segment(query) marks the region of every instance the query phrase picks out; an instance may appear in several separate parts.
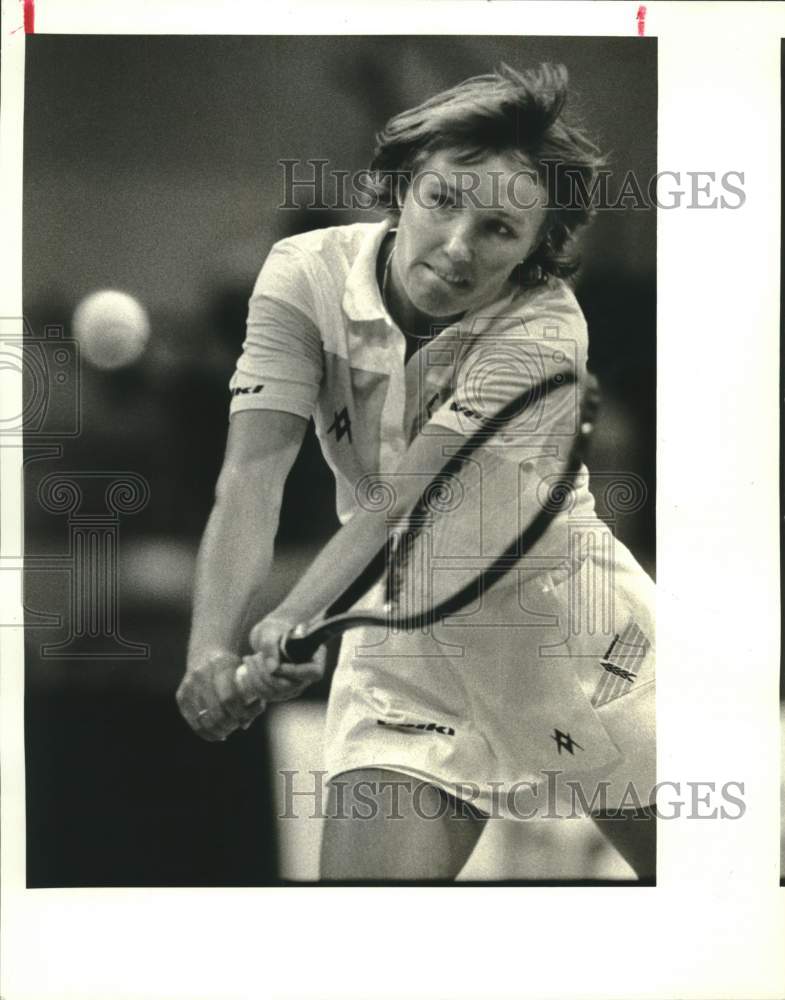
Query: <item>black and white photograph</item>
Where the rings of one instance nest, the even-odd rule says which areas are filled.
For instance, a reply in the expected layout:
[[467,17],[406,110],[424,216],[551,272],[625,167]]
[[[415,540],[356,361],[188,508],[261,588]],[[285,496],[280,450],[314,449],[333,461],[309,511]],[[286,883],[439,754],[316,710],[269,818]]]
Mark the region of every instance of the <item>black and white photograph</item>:
[[[487,996],[655,996],[778,995],[773,946],[783,928],[780,733],[777,723],[777,565],[773,557],[776,439],[750,430],[774,419],[778,315],[780,255],[756,269],[744,251],[767,195],[779,198],[779,40],[754,70],[750,59],[777,18],[756,4],[734,73],[770,98],[771,133],[737,114],[733,85],[701,84],[688,65],[705,59],[712,82],[722,61],[699,48],[699,5],[656,5],[564,4],[564,22],[532,5],[432,3],[376,21],[291,8],[274,31],[197,28],[174,9],[157,30],[129,13],[112,28],[71,26],[40,4],[19,5],[21,41],[4,41],[4,186],[19,240],[2,285],[4,553],[4,838],[5,910],[42,905],[40,930],[6,929],[3,953],[16,955],[3,997],[62,995],[30,976],[23,949],[52,950],[46,968],[77,961],[58,931],[70,900],[91,921],[103,956],[125,954],[119,936],[137,925],[156,957],[125,980],[98,962],[66,996],[315,996],[313,971],[329,954],[326,939],[295,969],[297,919],[348,939],[334,951],[369,967],[377,912],[388,929],[412,921],[406,938],[428,960],[490,940],[495,925],[547,940],[548,962],[572,941],[569,986],[541,972],[496,977]],[[645,989],[579,972],[611,918],[664,944],[700,921],[689,906],[712,912],[723,971],[707,972],[700,948],[668,965]],[[203,973],[179,979],[163,939],[174,926],[205,954]],[[387,983],[324,971],[324,996],[400,995]],[[482,927],[448,941],[446,924],[423,950],[436,899],[451,919],[472,909]],[[749,550],[762,560],[759,578],[728,595]],[[256,935],[273,979],[250,984]],[[15,132],[9,124],[9,51],[17,71]],[[749,342],[739,343],[742,287],[749,287]],[[475,971],[443,996],[478,995]],[[745,911],[744,960],[727,952]],[[722,277],[735,246],[737,284]],[[584,24],[593,5],[611,28]],[[719,102],[736,111],[726,137]],[[406,995],[434,995],[428,976]],[[514,6],[533,15],[506,30]]]
[[[116,38],[32,37],[26,75],[24,246],[25,313],[31,335],[29,413],[39,423],[25,457],[28,885],[261,885],[288,881],[655,881],[654,649],[656,300],[656,39],[539,39],[415,37]],[[54,367],[67,351],[58,397],[41,422],[32,364]],[[49,448],[57,418],[74,420],[74,436]],[[308,67],[318,85],[296,86]]]

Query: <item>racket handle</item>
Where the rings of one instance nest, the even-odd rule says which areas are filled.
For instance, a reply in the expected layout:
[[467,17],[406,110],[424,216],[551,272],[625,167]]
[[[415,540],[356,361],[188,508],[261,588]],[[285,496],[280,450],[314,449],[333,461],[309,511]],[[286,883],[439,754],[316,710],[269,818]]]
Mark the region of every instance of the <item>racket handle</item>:
[[[324,639],[321,635],[313,636],[297,636],[294,629],[282,636],[279,641],[279,657],[281,663],[299,664],[309,662],[313,657]],[[247,668],[243,662],[237,669],[235,673],[235,682],[247,705],[260,699],[249,689],[248,672]]]

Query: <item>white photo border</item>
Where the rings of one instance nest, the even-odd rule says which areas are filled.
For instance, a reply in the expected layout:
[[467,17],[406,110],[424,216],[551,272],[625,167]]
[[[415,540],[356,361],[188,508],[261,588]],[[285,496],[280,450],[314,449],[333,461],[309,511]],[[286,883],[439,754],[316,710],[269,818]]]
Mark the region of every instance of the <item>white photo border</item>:
[[[744,781],[746,814],[735,822],[661,821],[657,888],[395,888],[26,890],[24,886],[24,793],[22,629],[0,628],[2,756],[2,992],[4,998],[114,998],[369,997],[779,997],[785,993],[780,944],[785,940],[785,897],[779,886],[779,743],[778,386],[780,236],[780,39],[785,33],[784,5],[751,3],[646,3],[646,32],[659,38],[659,169],[744,171],[746,199],[743,208],[731,212],[660,211],[658,224],[658,773],[675,781]],[[411,34],[634,35],[640,4],[464,2],[252,5],[224,2],[135,4],[39,0],[34,13],[36,33],[273,34]],[[1,133],[3,258],[0,274],[0,316],[21,316],[21,175],[24,51],[23,2],[3,0]],[[4,559],[21,554],[21,539],[8,534],[19,524],[21,448],[2,447]],[[2,607],[20,612],[19,577],[12,571],[0,573]]]

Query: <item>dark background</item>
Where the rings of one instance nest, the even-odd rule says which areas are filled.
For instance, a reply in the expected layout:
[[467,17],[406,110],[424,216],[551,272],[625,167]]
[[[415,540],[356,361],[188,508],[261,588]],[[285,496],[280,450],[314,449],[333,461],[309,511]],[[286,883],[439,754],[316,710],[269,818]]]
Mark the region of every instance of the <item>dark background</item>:
[[[24,206],[24,308],[35,337],[53,323],[69,338],[72,310],[87,293],[105,287],[127,290],[143,303],[152,318],[152,338],[142,360],[117,372],[102,372],[82,359],[76,369],[82,431],[72,438],[28,438],[25,479],[27,554],[68,559],[68,518],[44,510],[36,491],[44,476],[54,472],[135,472],[149,482],[150,498],[143,510],[120,518],[116,589],[120,631],[125,640],[150,647],[144,658],[62,656],[46,648],[68,636],[71,591],[67,572],[52,566],[27,572],[26,743],[28,884],[32,886],[251,885],[273,882],[277,874],[264,723],[217,745],[200,743],[179,719],[173,697],[183,669],[196,547],[209,511],[227,432],[228,381],[243,340],[246,303],[257,272],[274,241],[298,231],[380,217],[371,213],[279,209],[283,188],[279,159],[327,158],[331,169],[353,171],[369,164],[374,134],[391,115],[502,61],[520,69],[544,60],[564,62],[571,73],[571,103],[610,156],[616,187],[631,169],[644,187],[656,170],[656,42],[648,39],[401,37],[87,37],[34,35],[27,38]],[[656,309],[656,212],[626,208],[601,212],[584,239],[584,263],[576,291],[589,321],[592,366],[601,379],[606,399],[590,462],[592,469],[633,471],[645,481],[649,499],[639,511],[617,518],[617,534],[654,573]],[[333,483],[310,435],[287,486],[272,604],[334,527]],[[32,444],[60,444],[56,458],[39,457]],[[36,612],[60,615],[60,625],[35,626]],[[325,683],[311,697],[325,697]]]

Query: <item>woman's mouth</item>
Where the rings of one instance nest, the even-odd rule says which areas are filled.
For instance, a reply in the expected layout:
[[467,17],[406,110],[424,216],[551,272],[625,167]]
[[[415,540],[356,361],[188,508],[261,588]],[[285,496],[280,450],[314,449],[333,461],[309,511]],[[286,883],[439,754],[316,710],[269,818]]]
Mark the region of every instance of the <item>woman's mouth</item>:
[[452,287],[458,289],[464,289],[469,287],[469,280],[463,275],[436,267],[430,264],[424,265],[442,281]]

